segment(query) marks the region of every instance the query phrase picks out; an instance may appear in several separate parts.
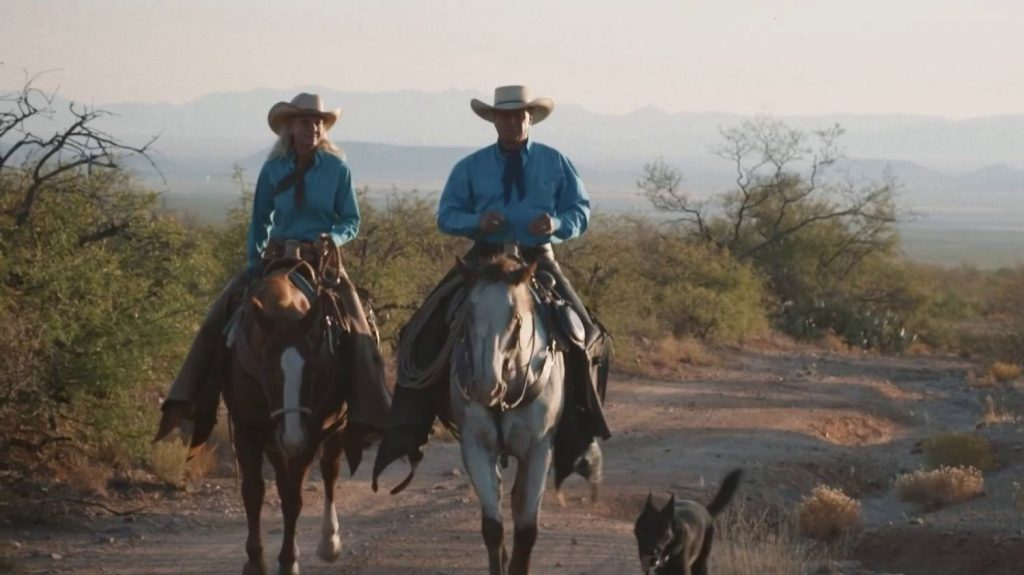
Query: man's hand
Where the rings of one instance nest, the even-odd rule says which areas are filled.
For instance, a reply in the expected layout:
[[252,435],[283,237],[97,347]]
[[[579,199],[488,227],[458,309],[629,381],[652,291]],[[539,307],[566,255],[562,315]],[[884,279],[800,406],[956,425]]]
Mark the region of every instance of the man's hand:
[[554,222],[551,216],[547,213],[543,213],[530,222],[528,230],[532,235],[542,236],[551,235],[554,231]]
[[488,211],[481,216],[479,224],[479,229],[485,233],[490,233],[495,231],[498,229],[504,224],[505,220],[504,216],[500,213],[495,211]]

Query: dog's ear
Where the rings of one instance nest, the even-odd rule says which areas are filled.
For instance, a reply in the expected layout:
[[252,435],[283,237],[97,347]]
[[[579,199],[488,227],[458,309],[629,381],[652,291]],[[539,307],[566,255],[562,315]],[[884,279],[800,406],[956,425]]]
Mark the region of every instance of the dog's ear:
[[669,517],[674,517],[675,513],[675,496],[676,495],[672,494],[669,500],[663,508],[662,511],[663,514]]
[[645,511],[649,510],[656,511],[653,500],[653,493],[649,492],[644,508]]

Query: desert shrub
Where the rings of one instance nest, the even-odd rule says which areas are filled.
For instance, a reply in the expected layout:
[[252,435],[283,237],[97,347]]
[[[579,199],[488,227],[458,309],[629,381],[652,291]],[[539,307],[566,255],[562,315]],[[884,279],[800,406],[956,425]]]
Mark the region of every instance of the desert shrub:
[[824,540],[833,540],[859,531],[862,525],[860,503],[845,495],[841,490],[819,485],[814,488],[809,495],[805,496],[797,506],[795,513],[798,528],[800,533],[813,539]]
[[995,463],[995,459],[993,449],[986,438],[972,433],[958,432],[947,432],[928,438],[924,443],[923,447],[925,460],[929,467],[933,468],[946,467],[971,467],[983,470],[992,468]]
[[457,256],[463,255],[470,245],[467,240],[441,234],[436,227],[436,208],[437,198],[414,192],[402,194],[395,192],[378,202],[370,201],[365,192],[360,195],[361,220],[359,236],[343,248],[343,256],[346,268],[352,278],[371,293],[377,310],[383,339],[392,341],[407,319],[454,264]]
[[148,462],[150,470],[157,478],[173,486],[181,488],[185,485],[187,470],[187,458],[189,449],[187,445],[178,439],[169,439],[152,444]]
[[673,337],[666,337],[654,342],[653,357],[654,361],[666,366],[678,364],[684,364],[698,366],[712,365],[716,362],[715,358],[701,341],[692,338],[680,339]]
[[595,220],[589,233],[579,240],[559,246],[559,258],[583,298],[622,343],[641,336],[655,341],[670,334],[682,340],[688,337],[718,341],[736,341],[764,330],[768,326],[763,304],[764,294],[761,281],[752,268],[737,261],[725,251],[688,241],[672,233],[667,233],[651,220],[637,217],[608,217]]
[[1010,424],[1017,422],[1019,418],[1012,408],[1007,407],[1002,401],[996,399],[991,395],[986,395],[983,401],[983,412],[980,424],[985,425]]
[[106,462],[93,460],[83,456],[74,456],[66,459],[61,472],[66,478],[68,484],[78,491],[105,495],[108,482],[112,474],[111,468]]
[[921,470],[899,476],[896,480],[896,490],[900,499],[929,506],[941,506],[969,500],[982,493],[984,486],[982,471],[972,467],[952,467],[945,466],[930,470]]
[[1011,381],[1019,377],[1021,373],[1021,366],[1016,363],[1012,363],[997,361],[991,364],[988,371],[997,382],[1004,382]]

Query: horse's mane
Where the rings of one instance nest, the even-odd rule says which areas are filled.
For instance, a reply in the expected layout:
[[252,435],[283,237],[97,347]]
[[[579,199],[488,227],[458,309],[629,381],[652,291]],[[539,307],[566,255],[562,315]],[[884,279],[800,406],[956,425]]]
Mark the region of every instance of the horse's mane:
[[[490,283],[504,283],[511,288],[526,287],[533,276],[536,269],[536,264],[526,264],[516,258],[503,254],[497,254],[484,261],[475,272],[475,280]],[[529,290],[514,290],[515,296],[516,308],[522,310],[532,310],[534,304],[533,299],[529,294]]]
[[533,275],[532,267],[513,257],[503,254],[498,254],[485,261],[477,271],[477,278],[489,282],[503,282],[514,286],[528,281]]

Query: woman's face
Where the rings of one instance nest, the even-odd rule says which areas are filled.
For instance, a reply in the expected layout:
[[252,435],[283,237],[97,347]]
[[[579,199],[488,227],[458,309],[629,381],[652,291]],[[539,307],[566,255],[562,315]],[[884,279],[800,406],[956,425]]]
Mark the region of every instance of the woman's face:
[[324,124],[321,116],[313,114],[302,114],[296,116],[293,120],[291,125],[292,145],[297,153],[305,153],[314,150],[318,145],[324,133]]

